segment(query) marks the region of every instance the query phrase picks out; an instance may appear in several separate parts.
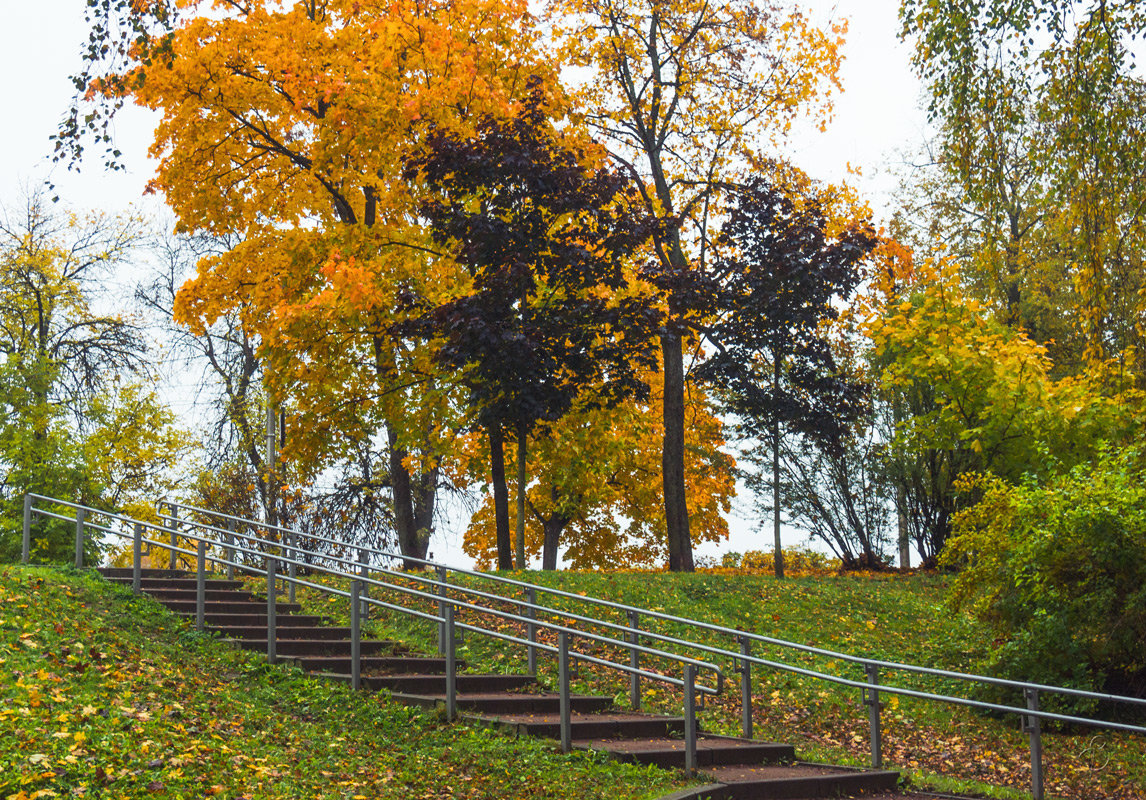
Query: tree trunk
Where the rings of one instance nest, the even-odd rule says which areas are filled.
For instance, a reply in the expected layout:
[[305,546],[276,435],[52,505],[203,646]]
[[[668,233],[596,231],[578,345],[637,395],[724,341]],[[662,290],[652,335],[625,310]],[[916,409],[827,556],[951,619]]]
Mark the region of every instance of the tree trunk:
[[496,540],[498,555],[498,570],[509,570],[513,568],[511,543],[508,516],[508,495],[505,477],[504,450],[504,435],[498,424],[491,424],[488,429],[490,444],[492,480],[494,497]]
[[522,570],[528,568],[525,552],[525,523],[527,448],[528,442],[528,426],[524,423],[519,423],[517,435],[517,477],[515,545],[515,559],[517,569]]
[[[401,554],[416,559],[425,559],[432,527],[437,479],[437,467],[423,475],[412,476],[406,466],[405,461],[410,453],[399,445],[397,435],[391,426],[387,426],[390,479],[396,533]],[[413,562],[404,562],[404,569],[418,569],[421,565]]]
[[542,570],[556,570],[557,562],[558,548],[561,534],[569,522],[569,518],[556,514],[547,519],[543,520],[544,541],[543,545]]
[[902,480],[896,480],[896,508],[898,543],[899,563],[900,569],[907,571],[910,567],[910,540],[906,505],[907,501],[906,488]]
[[[774,563],[775,576],[781,580],[784,576],[784,563],[781,539],[780,460],[780,422],[778,409],[774,408],[772,429],[773,441],[772,485],[773,491]],[[780,359],[774,352],[773,357],[773,397],[777,395],[781,374]]]
[[664,438],[662,457],[662,472],[666,529],[670,571],[693,572],[694,566],[688,516],[684,464],[684,377],[682,343],[679,335],[670,333],[661,336],[664,373],[664,400],[663,404]]

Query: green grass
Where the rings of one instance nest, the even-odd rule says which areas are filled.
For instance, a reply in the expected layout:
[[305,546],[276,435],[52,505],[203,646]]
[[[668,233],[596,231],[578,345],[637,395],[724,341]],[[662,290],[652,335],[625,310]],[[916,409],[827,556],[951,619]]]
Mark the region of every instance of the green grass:
[[[969,672],[992,644],[987,632],[968,616],[952,612],[944,603],[948,581],[941,576],[860,575],[800,577],[780,581],[761,575],[713,574],[531,572],[512,576],[577,594],[585,594],[856,655]],[[1027,737],[1019,731],[1018,718],[992,719],[963,707],[884,696],[883,727],[885,764],[902,770],[916,786],[1003,798],[1029,797],[1029,759]],[[753,673],[755,736],[793,743],[802,758],[861,765],[869,758],[867,712],[856,690],[757,666]],[[1052,797],[1120,800],[1146,797],[1146,757],[1141,738],[1092,730],[1044,735],[1044,765],[1048,792]],[[469,633],[460,652],[473,670],[514,672],[525,670],[525,649]],[[701,720],[707,729],[736,735],[740,728],[739,676],[732,661],[713,657],[730,680],[723,695],[708,701]],[[434,626],[396,613],[376,613],[372,625],[376,635],[398,638],[428,652],[434,648]],[[582,664],[574,690],[612,695],[619,705],[628,705],[628,677],[612,671]],[[758,646],[757,655],[862,681],[861,670],[841,660]],[[894,672],[881,680],[938,693],[967,695],[966,683]],[[641,702],[646,709],[680,714],[681,696],[675,688],[647,681]],[[346,601],[301,591],[300,597],[309,608],[345,621]],[[463,610],[459,619],[521,635],[521,627]],[[627,663],[626,652],[581,643],[580,649]],[[543,596],[541,603],[585,613],[589,604]],[[555,686],[552,656],[541,655],[541,681]],[[700,634],[700,640],[736,651],[736,644],[723,636]],[[646,665],[679,676],[679,666],[651,659]],[[666,634],[683,634],[686,630],[672,625],[645,623]],[[624,623],[621,615],[606,613],[613,621]],[[427,602],[414,605],[431,611]]]
[[258,654],[237,651],[195,631],[153,601],[112,586],[90,572],[9,566],[0,570],[0,798],[11,800],[46,797],[187,798],[505,798],[654,798],[687,784],[681,774],[620,764],[589,754],[562,755],[548,742],[512,738],[484,728],[445,724],[437,713],[420,712],[389,702],[384,695],[359,695],[340,685],[312,679],[293,667],[267,667]]

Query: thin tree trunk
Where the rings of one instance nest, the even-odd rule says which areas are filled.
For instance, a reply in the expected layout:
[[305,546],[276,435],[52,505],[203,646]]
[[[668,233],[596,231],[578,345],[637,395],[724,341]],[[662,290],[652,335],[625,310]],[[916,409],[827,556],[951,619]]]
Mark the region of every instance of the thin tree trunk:
[[523,570],[527,568],[525,549],[525,519],[527,463],[528,428],[525,423],[519,423],[517,435],[517,477],[515,547],[515,559],[517,569]]
[[[773,494],[774,562],[775,576],[781,580],[784,576],[784,563],[781,539],[780,462],[780,422],[778,409],[773,408],[773,459],[772,482]],[[773,397],[777,395],[780,379],[780,360],[774,352],[773,357]]]
[[664,438],[662,457],[662,471],[666,529],[670,571],[693,572],[694,568],[688,513],[684,467],[684,380],[682,342],[678,334],[666,334],[661,337],[664,371],[664,400],[663,404]]
[[511,543],[508,516],[508,495],[505,477],[504,450],[504,435],[498,424],[491,424],[488,429],[490,446],[495,515],[496,542],[498,554],[498,570],[509,570],[513,568]]
[[898,542],[899,566],[902,571],[910,568],[910,541],[906,505],[907,500],[905,487],[902,481],[896,480],[896,507]]
[[[390,482],[396,532],[400,551],[404,555],[419,558],[424,557],[424,551],[420,554],[417,547],[417,523],[415,519],[412,485],[412,477],[406,466],[408,451],[399,445],[397,433],[392,426],[387,425],[387,434],[389,457]],[[413,568],[415,564],[409,563],[406,568]]]

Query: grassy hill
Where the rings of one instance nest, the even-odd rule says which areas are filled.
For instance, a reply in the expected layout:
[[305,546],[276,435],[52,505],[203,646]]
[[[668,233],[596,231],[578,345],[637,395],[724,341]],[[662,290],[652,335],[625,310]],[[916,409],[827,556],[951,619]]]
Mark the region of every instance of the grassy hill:
[[[633,605],[846,653],[968,672],[992,644],[986,631],[967,615],[953,612],[945,603],[947,579],[933,575],[826,575],[785,579],[721,572],[695,574],[531,572],[512,576],[579,594],[600,596]],[[962,707],[884,696],[883,728],[885,764],[904,771],[917,785],[1008,798],[1029,797],[1029,749],[1016,717],[992,720]],[[753,671],[756,737],[794,743],[801,758],[866,765],[869,749],[867,713],[856,690],[757,666]],[[1146,799],[1146,756],[1141,738],[1081,728],[1078,732],[1044,735],[1044,761],[1048,792],[1057,797],[1132,800]],[[469,634],[460,654],[477,670],[524,671],[525,649]],[[723,696],[709,701],[701,717],[706,728],[736,735],[740,730],[739,677],[727,662],[723,665],[731,683]],[[430,626],[393,613],[379,613],[373,622],[376,630],[432,650],[436,633]],[[619,705],[628,703],[627,676],[581,664],[575,690],[615,695]],[[758,655],[859,680],[864,674],[846,662],[773,648],[756,650]],[[679,714],[680,693],[661,684],[646,683],[642,700],[644,707]],[[893,674],[896,683],[945,694],[967,694],[966,683]],[[303,593],[310,608],[343,617],[345,601]],[[543,596],[540,602],[585,613],[586,604]],[[542,678],[555,686],[552,656],[540,657]],[[713,636],[707,640],[735,651],[735,643]],[[498,622],[498,626],[521,635],[522,626]],[[477,621],[474,612],[460,612],[459,620]],[[684,633],[670,625],[656,628],[663,633]],[[612,650],[608,657],[627,661],[627,655]]]
[[196,632],[152,601],[113,587],[91,573],[7,566],[0,569],[0,795],[8,800],[57,797],[178,798],[505,798],[648,798],[662,795],[685,783],[679,776],[582,755],[563,756],[544,742],[506,737],[486,729],[444,724],[436,714],[419,712],[308,677],[294,668],[265,666],[258,655],[232,649]]

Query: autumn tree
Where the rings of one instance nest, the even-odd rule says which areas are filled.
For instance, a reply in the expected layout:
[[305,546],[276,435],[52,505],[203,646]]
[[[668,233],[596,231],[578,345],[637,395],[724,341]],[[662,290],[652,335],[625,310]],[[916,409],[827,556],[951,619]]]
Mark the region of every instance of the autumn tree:
[[[646,374],[652,392],[646,401],[630,399],[612,407],[575,408],[556,422],[540,424],[531,444],[536,466],[531,470],[526,509],[526,547],[528,556],[541,558],[542,569],[556,569],[560,557],[571,569],[662,569],[667,559],[659,463],[663,438],[659,413],[662,373],[658,370]],[[736,488],[736,463],[725,450],[724,427],[700,387],[692,387],[686,409],[686,479],[694,510],[690,528],[693,544],[722,541],[729,534],[726,519]],[[480,565],[496,563],[496,546],[490,534],[493,507],[487,498],[465,532],[463,548]]]
[[289,395],[301,422],[287,448],[303,474],[319,471],[324,452],[347,430],[361,441],[385,441],[395,536],[404,553],[424,556],[442,469],[442,449],[449,450],[449,403],[424,379],[427,353],[391,336],[399,294],[411,287],[428,296],[453,291],[459,270],[448,260],[432,257],[401,174],[405,155],[430,125],[463,127],[485,112],[504,112],[522,89],[525,76],[548,74],[534,52],[535,35],[524,3],[452,0],[427,4],[333,1],[323,2],[217,4],[210,13],[179,17],[167,4],[95,3],[92,49],[80,80],[94,109],[61,130],[64,148],[79,140],[89,119],[99,139],[108,113],[126,99],[161,113],[153,151],[160,163],[152,189],[163,192],[183,231],[238,236],[236,246],[201,260],[198,276],[182,287],[175,314],[197,334],[227,312],[259,342],[274,399]]
[[1146,221],[1140,204],[1146,155],[1142,145],[1142,121],[1146,103],[1146,85],[1134,58],[1135,42],[1146,28],[1142,5],[1128,0],[1011,3],[939,4],[907,0],[901,11],[903,37],[914,41],[914,64],[930,90],[929,111],[938,131],[921,192],[910,190],[906,220],[920,219],[926,226],[917,243],[925,247],[942,240],[962,265],[968,283],[1006,325],[1021,329],[1048,348],[1058,375],[1102,370],[1114,388],[1141,375],[1142,254]]
[[706,278],[707,291],[696,292],[710,298],[712,323],[703,329],[715,351],[695,369],[698,379],[718,385],[725,408],[740,419],[748,434],[771,445],[775,575],[784,575],[781,539],[781,465],[782,433],[788,431],[816,441],[828,449],[840,450],[850,422],[863,412],[866,386],[837,366],[831,342],[825,334],[825,324],[837,318],[839,304],[847,301],[863,276],[863,264],[878,241],[866,218],[846,222],[833,219],[826,191],[797,173],[785,184],[767,176],[755,176],[735,193],[736,203],[729,211],[716,244],[719,251]]
[[656,264],[655,278],[663,291],[669,319],[659,337],[665,374],[663,463],[662,468],[669,565],[674,570],[693,569],[684,468],[685,353],[695,335],[679,289],[691,271],[706,271],[720,190],[745,163],[752,163],[780,143],[795,119],[806,113],[814,117],[827,114],[826,91],[836,85],[842,24],[820,31],[802,13],[777,3],[641,0],[554,0],[548,7],[557,33],[561,63],[585,69],[576,93],[589,127],[609,146],[611,156],[631,173],[649,213],[661,223],[653,240]]
[[531,81],[530,95],[511,118],[485,117],[467,139],[441,130],[430,133],[424,151],[411,160],[406,177],[423,182],[433,194],[420,206],[439,245],[448,246],[473,278],[472,291],[431,309],[416,326],[438,339],[437,362],[461,375],[477,425],[489,435],[499,569],[512,568],[503,449],[507,431],[515,436],[517,465],[517,532],[514,550],[518,569],[525,566],[525,519],[528,441],[537,423],[557,421],[574,406],[614,405],[629,396],[646,397],[649,390],[639,370],[653,366],[653,337],[659,318],[649,297],[627,279],[634,271],[628,256],[648,237],[641,217],[633,214],[627,177],[592,166],[592,155],[572,140],[564,140],[554,127],[540,81]]
[[[137,243],[141,231],[138,220],[76,215],[51,209],[42,198],[32,195],[18,213],[6,212],[0,217],[0,362],[0,498],[6,519],[3,552],[6,558],[19,554],[19,508],[23,493],[30,491],[98,506],[111,504],[141,512],[179,479],[178,467],[189,453],[190,438],[154,393],[142,385],[151,377],[142,330],[134,318],[106,310],[111,300],[104,294]],[[71,557],[70,535],[64,528],[49,521],[39,526],[33,536],[35,557],[50,559]]]

